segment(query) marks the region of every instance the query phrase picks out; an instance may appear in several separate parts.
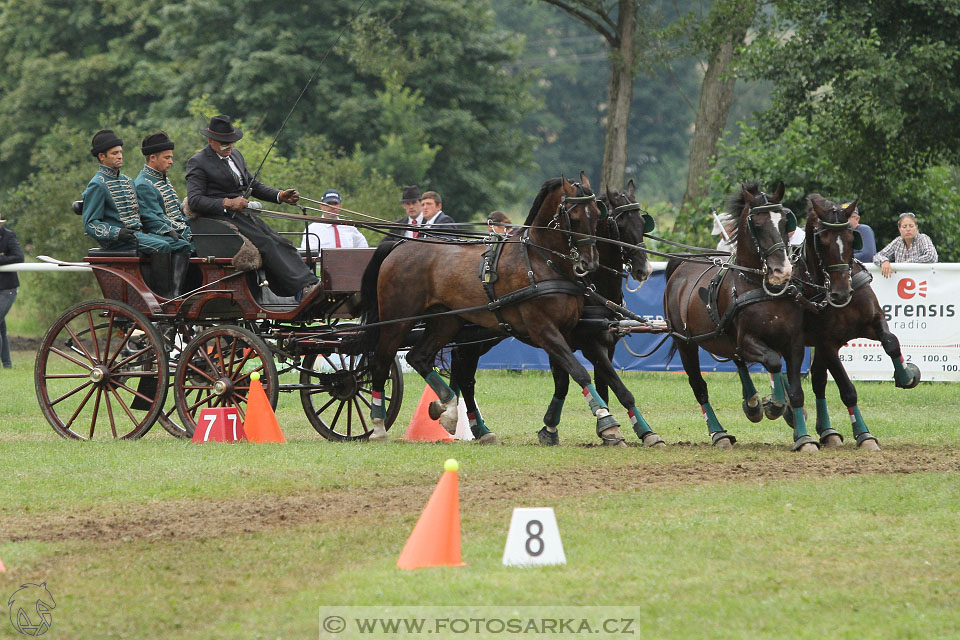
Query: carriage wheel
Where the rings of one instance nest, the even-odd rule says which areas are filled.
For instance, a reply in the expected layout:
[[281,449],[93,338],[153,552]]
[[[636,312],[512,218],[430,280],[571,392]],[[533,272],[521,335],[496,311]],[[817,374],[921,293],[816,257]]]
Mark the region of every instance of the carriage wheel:
[[[197,335],[201,327],[178,322],[171,323],[165,322],[156,325],[159,332],[165,343],[165,347],[167,352],[170,372],[168,386],[172,389],[176,384],[176,373],[181,354],[191,339]],[[167,400],[163,409],[158,418],[158,423],[169,433],[178,438],[191,438],[193,434],[193,426],[189,430],[181,425],[182,421],[177,412],[176,399],[176,394],[168,389]]]
[[[306,416],[317,432],[327,439],[337,441],[365,439],[373,429],[369,419],[372,375],[366,356],[344,354],[335,352],[331,354],[317,354],[311,362],[309,355],[305,360],[299,384],[312,386],[299,391]],[[384,398],[386,413],[385,426],[388,430],[399,413],[403,392],[403,380],[398,357],[391,364],[389,375],[385,383]]]
[[168,364],[162,338],[147,318],[130,305],[110,300],[91,300],[74,305],[61,315],[47,331],[39,348],[35,366],[35,383],[41,411],[57,433],[65,438],[92,439],[97,431],[104,437],[135,439],[144,435],[152,426],[162,410],[167,391]]
[[261,383],[272,407],[276,408],[278,393],[278,377],[272,353],[265,343],[250,331],[234,326],[208,328],[190,341],[180,354],[175,378],[174,391],[177,411],[181,420],[180,424],[190,436],[196,428],[196,419],[202,408],[235,407],[239,411],[241,419],[245,419],[251,373],[260,372]]

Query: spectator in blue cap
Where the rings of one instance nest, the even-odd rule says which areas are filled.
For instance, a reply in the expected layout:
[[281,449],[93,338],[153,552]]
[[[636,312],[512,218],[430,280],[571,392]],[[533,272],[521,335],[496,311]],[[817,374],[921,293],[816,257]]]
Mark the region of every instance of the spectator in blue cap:
[[[331,224],[316,222],[311,222],[301,244],[301,250],[308,250],[312,253],[316,253],[325,248],[364,248],[369,246],[364,236],[355,227],[344,224]],[[323,211],[321,218],[339,220],[342,203],[342,199],[338,190],[330,189],[323,194],[320,207]]]

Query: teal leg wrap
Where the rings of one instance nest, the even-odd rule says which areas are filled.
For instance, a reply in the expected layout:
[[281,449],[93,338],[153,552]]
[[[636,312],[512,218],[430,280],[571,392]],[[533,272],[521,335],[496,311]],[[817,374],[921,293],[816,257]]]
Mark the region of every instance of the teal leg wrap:
[[794,424],[794,444],[792,448],[795,452],[803,446],[807,444],[815,444],[819,449],[819,443],[807,433],[805,421],[802,408],[793,408]]
[[637,435],[642,440],[645,435],[652,432],[652,429],[640,413],[636,407],[630,407],[628,410],[628,415],[632,423],[633,429]]
[[773,375],[774,384],[773,385],[773,399],[776,404],[781,405],[786,404],[785,383],[783,372]]
[[551,400],[543,419],[544,425],[555,428],[559,425],[562,413],[562,410],[565,398],[558,398],[554,396]]
[[486,426],[479,411],[475,414],[468,414],[468,418],[470,421],[470,428],[474,438],[478,439],[484,435],[492,432]]
[[746,369],[742,370],[738,368],[738,374],[740,378],[742,389],[742,396],[745,401],[754,397],[757,393],[755,386],[749,373]]
[[601,409],[608,409],[607,405],[599,395],[595,389],[593,384],[589,384],[584,389],[584,395],[588,398],[588,402],[591,412],[595,415]]
[[859,408],[855,405],[851,407],[848,407],[853,433],[859,442],[863,434],[869,434],[869,431],[862,418]]
[[436,370],[432,370],[425,378],[425,380],[429,386],[433,389],[442,403],[446,404],[452,400],[455,396],[453,390],[449,387]]
[[371,413],[371,419],[385,419],[386,416],[385,407],[383,403],[383,392],[372,392]]
[[709,402],[700,405],[707,424],[709,433],[722,432],[724,431],[715,414]]
[[895,380],[900,385],[906,385],[910,380],[910,375],[906,370],[901,360],[897,358],[892,358],[892,360],[895,372]]
[[816,422],[816,427],[817,433],[822,435],[825,432],[832,429],[828,411],[826,398],[816,398],[816,409],[817,413]]

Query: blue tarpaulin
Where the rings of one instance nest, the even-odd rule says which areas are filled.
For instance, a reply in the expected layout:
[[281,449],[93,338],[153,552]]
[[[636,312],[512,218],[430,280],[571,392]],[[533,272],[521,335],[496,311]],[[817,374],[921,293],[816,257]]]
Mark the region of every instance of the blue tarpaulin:
[[[665,338],[664,334],[630,334],[617,344],[613,362],[614,367],[619,370],[642,371],[684,371],[679,356],[675,353],[672,359],[666,359],[673,339],[667,338],[659,348],[647,357],[637,357],[651,350]],[[529,346],[514,338],[507,338],[480,359],[479,367],[487,369],[549,369],[549,358],[543,350]],[[660,269],[654,271],[648,280],[638,291],[632,292],[624,289],[625,306],[633,312],[646,318],[660,321],[664,320],[663,296],[665,285],[664,271]],[[700,350],[701,371],[736,371],[732,362],[719,362],[704,350]],[[804,374],[809,370],[809,347],[806,352],[802,368]],[[593,367],[577,351],[577,359],[589,369]],[[751,371],[763,371],[761,365],[751,365]],[[632,288],[637,285],[631,278],[626,284]]]

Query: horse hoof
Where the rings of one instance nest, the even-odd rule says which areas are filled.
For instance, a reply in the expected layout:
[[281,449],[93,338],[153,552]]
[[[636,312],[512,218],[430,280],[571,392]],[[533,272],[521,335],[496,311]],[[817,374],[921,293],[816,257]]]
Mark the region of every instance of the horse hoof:
[[878,442],[875,438],[870,438],[864,440],[858,444],[858,448],[862,450],[875,451],[880,451],[880,446]]
[[500,445],[501,443],[496,435],[492,431],[484,434],[479,438],[475,440],[476,443],[482,445]]
[[618,426],[613,426],[604,430],[598,434],[601,439],[603,446],[610,446],[625,447],[626,445],[625,440]]
[[782,416],[786,408],[786,404],[778,404],[773,401],[772,396],[768,396],[763,399],[762,403],[763,411],[767,419],[771,420],[775,420]]
[[807,453],[811,453],[819,451],[819,446],[815,443],[805,443],[795,450],[798,452]]
[[911,389],[917,386],[921,379],[921,373],[918,367],[912,363],[907,363],[903,366],[910,376],[906,383],[902,385],[896,383],[896,386],[905,389]]
[[446,431],[452,435],[455,435],[457,429],[458,417],[457,405],[453,404],[439,416],[439,421]]
[[763,409],[758,399],[756,404],[752,406],[745,399],[742,403],[743,412],[750,421],[756,423],[761,422],[763,418]]
[[428,414],[431,420],[438,420],[442,414],[444,410],[443,406],[439,400],[433,400],[428,406]]
[[821,439],[821,445],[825,448],[838,448],[842,446],[843,442],[842,438],[839,434],[833,433],[835,434],[830,434]]
[[729,438],[721,438],[712,444],[714,447],[720,449],[731,449],[733,446],[733,444]]
[[384,425],[383,420],[374,420],[371,431],[366,440],[373,442],[382,442],[387,441],[388,435]]
[[558,446],[560,443],[559,436],[559,432],[555,430],[551,432],[545,425],[537,433],[539,444],[546,446]]
[[662,438],[657,434],[653,432],[649,432],[642,437],[642,442],[645,447],[664,447],[667,445]]

